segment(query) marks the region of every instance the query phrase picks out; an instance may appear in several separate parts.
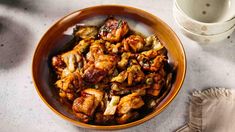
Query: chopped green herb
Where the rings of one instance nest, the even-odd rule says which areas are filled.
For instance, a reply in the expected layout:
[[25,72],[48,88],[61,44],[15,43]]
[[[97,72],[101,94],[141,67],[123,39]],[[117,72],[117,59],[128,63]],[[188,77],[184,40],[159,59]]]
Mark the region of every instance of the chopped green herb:
[[122,24],[122,20],[120,20],[122,19],[118,20],[118,24],[117,29],[120,28],[121,28]]

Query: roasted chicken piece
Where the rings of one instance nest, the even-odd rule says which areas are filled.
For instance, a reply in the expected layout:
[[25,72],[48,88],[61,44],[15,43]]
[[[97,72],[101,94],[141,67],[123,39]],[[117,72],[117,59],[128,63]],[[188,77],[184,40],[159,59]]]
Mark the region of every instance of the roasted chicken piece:
[[52,59],[52,65],[54,69],[55,69],[57,74],[59,78],[63,78],[67,76],[71,73],[72,73],[78,69],[79,70],[80,70],[85,62],[85,61],[78,51],[79,50],[73,49],[75,50],[72,50],[68,52],[61,54],[63,55],[54,56]]
[[158,71],[160,69],[164,68],[165,64],[167,61],[167,60],[166,56],[162,55],[158,55],[160,56],[155,57],[150,65],[150,69],[148,70],[153,71]]
[[152,96],[157,96],[159,95],[161,90],[165,84],[165,76],[164,74],[166,73],[150,73],[150,74],[146,76],[146,83],[147,85],[151,85],[151,88],[147,89],[147,94],[154,95]]
[[98,58],[94,60],[96,62],[92,63],[88,63],[88,68],[85,67],[83,77],[86,82],[94,84],[95,83],[97,83],[103,79],[106,75],[110,75],[114,72],[115,66],[117,62],[116,57],[111,55],[106,55],[102,54],[96,57]]
[[138,55],[137,59],[139,63],[144,70],[150,70],[151,64],[153,62],[152,59],[153,59],[158,55],[157,51],[153,50],[147,50],[149,51],[145,51],[141,53]]
[[66,67],[66,65],[64,61],[62,59],[60,55],[56,56],[55,55],[52,59],[52,64],[51,62],[54,71],[55,71],[58,76],[59,79],[63,71]]
[[141,97],[138,93],[134,93],[127,95],[121,98],[121,99],[117,107],[117,113],[120,114],[125,114],[129,112],[133,109],[137,109],[143,106],[144,104],[144,102]]
[[89,61],[95,61],[96,57],[97,59],[99,55],[104,54],[105,50],[105,48],[104,41],[102,40],[95,40],[95,41],[91,43],[89,50],[89,51],[86,56],[86,59]]
[[101,90],[99,90],[91,88],[86,88],[88,89],[83,90],[83,92],[89,94],[94,95],[97,101],[100,102],[102,101],[104,94]]
[[86,26],[76,25],[76,27],[74,29],[73,33],[75,37],[87,40],[88,39],[95,39],[98,35],[98,27],[94,26]]
[[70,99],[68,100],[73,100],[75,98],[76,92],[82,90],[83,86],[83,82],[81,77],[78,71],[76,71],[63,78],[55,82],[56,87],[60,89],[59,95],[61,96],[59,97]]
[[128,77],[127,78],[127,83],[129,86],[133,84],[133,83],[137,84],[135,83],[140,83],[144,78],[145,75],[144,74],[142,71],[140,66],[138,65],[133,65],[127,68]]
[[107,74],[112,74],[115,68],[117,62],[117,58],[115,56],[111,55],[99,55],[97,59],[95,61],[95,67],[99,69],[101,69],[107,72],[109,73]]
[[109,42],[106,42],[105,44],[106,50],[107,48],[108,53],[114,53],[112,54],[122,53],[123,52],[123,48],[122,43],[119,43],[113,44]]
[[86,89],[81,92],[81,96],[77,98],[74,100],[72,108],[76,115],[81,121],[86,123],[90,120],[91,120],[94,113],[96,109],[102,100],[103,96],[104,93],[102,91],[94,89]]
[[105,50],[105,46],[104,45],[105,41],[101,40],[95,40],[91,45],[90,50],[92,53],[99,54],[103,54]]
[[85,82],[86,81],[88,83],[94,84],[100,82],[107,74],[107,72],[105,70],[96,68],[95,65],[96,64],[90,64],[88,68],[84,70],[83,78]]
[[142,50],[145,45],[145,42],[143,38],[139,35],[130,35],[132,36],[127,37],[129,38],[123,39],[122,43],[124,48],[124,51],[130,51],[130,50],[136,53],[137,52]]
[[142,53],[138,55],[137,59],[139,63],[143,69],[148,71],[155,72],[162,68],[163,66],[164,68],[164,66],[167,61],[167,57],[163,54],[159,54],[159,52],[155,50],[150,50],[148,51],[142,52]]
[[111,17],[106,20],[104,25],[100,28],[99,33],[100,38],[103,38],[101,39],[106,40],[110,42],[119,42],[123,36],[125,36],[129,30],[129,27],[126,21],[120,19],[118,20],[113,17]]
[[74,100],[72,108],[76,115],[79,119],[80,120],[83,122],[87,122],[91,119],[96,108],[95,105],[96,104],[95,101],[95,97],[94,95],[86,94],[82,94],[82,96],[77,98],[77,99]]
[[153,49],[150,50],[141,52],[137,57],[138,60],[140,59],[138,57],[142,57],[143,56],[147,58],[145,59],[152,59],[156,57],[158,55],[159,55],[157,50],[151,50]]

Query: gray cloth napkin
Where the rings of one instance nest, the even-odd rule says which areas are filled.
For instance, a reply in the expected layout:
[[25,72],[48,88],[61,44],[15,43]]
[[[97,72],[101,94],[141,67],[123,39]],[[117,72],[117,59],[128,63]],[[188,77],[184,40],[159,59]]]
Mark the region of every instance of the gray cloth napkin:
[[187,124],[175,132],[235,132],[235,91],[230,89],[222,88],[212,88],[201,91],[194,91],[190,100],[189,109],[189,120]]

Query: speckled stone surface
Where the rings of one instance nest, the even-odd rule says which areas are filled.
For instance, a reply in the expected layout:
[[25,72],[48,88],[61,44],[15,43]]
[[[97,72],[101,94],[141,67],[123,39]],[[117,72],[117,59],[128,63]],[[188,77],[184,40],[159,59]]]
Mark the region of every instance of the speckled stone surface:
[[117,4],[134,6],[149,12],[157,16],[167,23],[178,35],[184,46],[187,57],[187,75],[183,87],[175,99],[160,115],[145,123],[133,128],[122,130],[128,132],[156,132],[170,132],[174,131],[181,126],[187,121],[187,109],[190,93],[193,89],[203,89],[216,86],[230,88],[235,88],[235,32],[225,40],[215,44],[203,45],[199,45],[182,35],[174,22],[172,14],[172,0],[96,0],[75,0],[71,1],[65,0],[16,0],[1,0],[0,3],[0,132],[66,132],[75,132],[92,131],[77,127],[65,121],[53,113],[41,100],[37,94],[32,82],[31,71],[31,66],[33,54],[37,44],[42,36],[52,24],[65,15],[79,9],[91,6],[103,4]]

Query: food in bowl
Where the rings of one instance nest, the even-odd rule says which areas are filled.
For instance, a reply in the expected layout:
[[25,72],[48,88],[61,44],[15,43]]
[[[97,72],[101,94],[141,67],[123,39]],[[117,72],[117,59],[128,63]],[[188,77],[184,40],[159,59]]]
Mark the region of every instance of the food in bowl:
[[70,50],[59,53],[51,58],[51,65],[56,78],[54,84],[58,91],[61,101],[71,105],[74,115],[82,122],[90,124],[107,125],[125,124],[142,118],[149,113],[153,111],[170,90],[172,82],[173,72],[172,66],[168,63],[167,50],[162,44],[156,35],[153,35],[146,37],[140,33],[136,32],[129,28],[128,24],[125,20],[108,17],[101,26],[97,25],[87,26],[89,25],[76,25],[73,32],[74,40],[73,46]]

